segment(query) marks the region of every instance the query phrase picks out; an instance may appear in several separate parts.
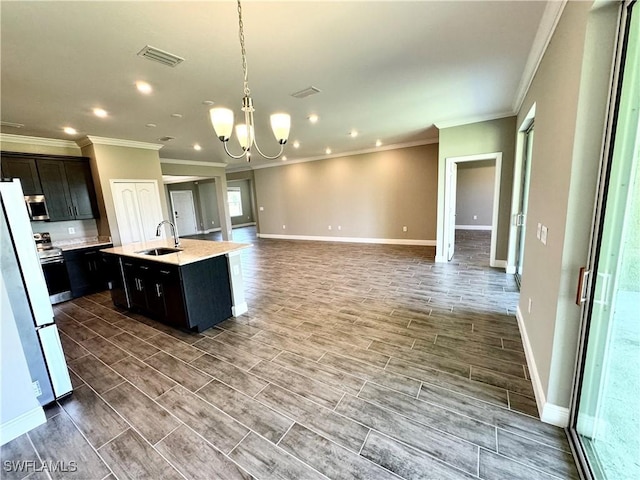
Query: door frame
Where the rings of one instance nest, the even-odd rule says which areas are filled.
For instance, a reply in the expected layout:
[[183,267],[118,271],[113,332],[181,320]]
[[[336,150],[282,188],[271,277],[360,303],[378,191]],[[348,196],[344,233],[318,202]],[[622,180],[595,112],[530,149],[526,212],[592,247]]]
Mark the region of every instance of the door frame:
[[[626,58],[626,44],[629,34],[629,24],[634,0],[625,0],[620,6],[619,21],[608,107],[599,174],[598,179],[589,250],[585,270],[587,274],[583,292],[577,292],[581,297],[584,293],[584,301],[580,301],[580,327],[569,410],[568,440],[582,479],[593,480],[599,467],[590,463],[577,431],[578,414],[584,377],[588,343],[594,305],[600,302],[596,298],[596,284],[599,273],[597,269],[601,253],[600,249],[604,233],[607,198],[609,193],[609,182],[613,165],[616,133],[618,128],[618,115],[622,92],[622,83]],[[635,11],[634,15],[640,15],[640,11]],[[609,291],[616,291],[612,286]],[[635,5],[636,10],[640,7]]]
[[198,222],[197,213],[195,207],[194,196],[192,190],[169,190],[169,194],[171,203],[171,217],[173,220],[174,225],[177,231],[178,229],[177,224],[178,223],[175,214],[176,210],[174,204],[174,199],[173,194],[176,193],[181,193],[179,194],[188,193],[191,200],[191,209],[193,213],[194,225],[194,232],[185,234],[178,231],[179,236],[185,235],[189,235],[201,233],[198,227]]
[[500,192],[502,165],[502,152],[494,152],[489,153],[445,158],[445,178],[441,209],[444,221],[442,238],[437,242],[442,255],[436,257],[436,261],[447,262],[447,241],[450,235],[451,222],[449,208],[449,194],[454,187],[452,187],[453,176],[451,174],[452,164],[480,161],[495,160],[493,205],[490,256],[490,267],[506,267],[506,260],[496,260],[496,255],[498,228],[498,223],[500,200]]
[[[516,257],[518,236],[517,215],[519,214],[520,202],[520,198],[522,194],[522,180],[524,164],[526,153],[526,139],[527,133],[531,126],[534,122],[536,113],[536,103],[534,103],[525,117],[518,129],[516,144],[516,151],[513,180],[509,234],[508,252],[506,273],[511,274],[516,274]],[[528,164],[529,174],[531,170],[531,157]]]

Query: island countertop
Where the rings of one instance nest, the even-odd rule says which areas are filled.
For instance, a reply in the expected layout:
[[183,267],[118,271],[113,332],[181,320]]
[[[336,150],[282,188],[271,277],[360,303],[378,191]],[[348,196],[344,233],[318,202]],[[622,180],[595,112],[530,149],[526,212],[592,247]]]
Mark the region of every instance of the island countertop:
[[101,250],[102,252],[130,257],[163,263],[171,264],[180,266],[223,255],[251,247],[251,244],[222,241],[192,240],[194,239],[180,239],[179,252],[156,256],[139,253],[143,251],[158,248],[174,248],[174,243],[172,238],[128,244]]

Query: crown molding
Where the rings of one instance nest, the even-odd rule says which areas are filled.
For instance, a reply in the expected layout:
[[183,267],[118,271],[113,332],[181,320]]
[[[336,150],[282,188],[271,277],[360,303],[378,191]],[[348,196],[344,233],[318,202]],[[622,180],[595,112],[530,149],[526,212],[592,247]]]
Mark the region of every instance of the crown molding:
[[556,0],[547,2],[546,6],[528,56],[512,107],[514,112],[519,112],[525,97],[529,89],[552,37],[568,0]]
[[512,111],[506,111],[500,113],[485,115],[480,115],[471,117],[467,117],[462,119],[436,123],[435,126],[440,130],[445,128],[449,128],[487,121],[496,120],[513,116],[516,114]]
[[[384,145],[380,147],[375,147],[361,150],[318,156],[292,160],[266,163],[266,164],[252,166],[251,169],[255,170],[259,169],[277,167],[281,167],[293,164],[309,162],[351,156],[384,151],[395,150],[438,143],[439,139],[428,139],[419,141],[390,145]],[[236,171],[242,171],[246,169],[238,170]]]
[[89,135],[81,139],[76,142],[77,146],[82,148],[91,144],[98,145],[106,145],[153,150],[158,151],[165,145],[128,140],[108,138]]
[[12,134],[0,133],[0,143],[12,143],[36,145],[40,146],[57,147],[78,149],[80,147],[73,141],[29,136]]
[[211,167],[226,168],[227,164],[223,163],[219,163],[202,161],[188,160],[174,159],[164,158],[160,158],[160,163],[171,164],[189,165]]

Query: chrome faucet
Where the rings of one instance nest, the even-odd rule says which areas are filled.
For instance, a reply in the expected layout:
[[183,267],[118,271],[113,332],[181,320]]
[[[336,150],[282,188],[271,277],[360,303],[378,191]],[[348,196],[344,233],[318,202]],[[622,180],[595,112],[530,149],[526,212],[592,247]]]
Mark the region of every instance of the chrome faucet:
[[158,224],[156,232],[156,236],[160,236],[161,232],[161,228],[164,224],[168,224],[170,226],[171,232],[174,238],[174,244],[175,248],[180,246],[180,240],[177,232],[175,227],[173,223],[167,220],[164,220]]

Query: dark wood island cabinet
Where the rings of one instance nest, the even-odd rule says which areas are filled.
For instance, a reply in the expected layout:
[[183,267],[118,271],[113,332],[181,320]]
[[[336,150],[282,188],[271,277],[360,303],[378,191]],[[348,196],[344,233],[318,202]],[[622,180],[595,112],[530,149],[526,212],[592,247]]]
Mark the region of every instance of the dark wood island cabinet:
[[226,242],[212,242],[192,240],[183,240],[179,252],[156,256],[141,253],[155,248],[168,246],[169,242],[162,240],[107,249],[102,251],[113,302],[118,306],[140,312],[149,317],[175,327],[200,332],[232,316],[240,315],[246,311],[238,251],[251,245]]

